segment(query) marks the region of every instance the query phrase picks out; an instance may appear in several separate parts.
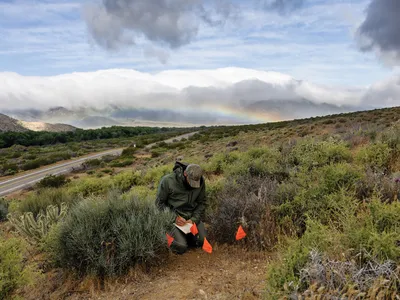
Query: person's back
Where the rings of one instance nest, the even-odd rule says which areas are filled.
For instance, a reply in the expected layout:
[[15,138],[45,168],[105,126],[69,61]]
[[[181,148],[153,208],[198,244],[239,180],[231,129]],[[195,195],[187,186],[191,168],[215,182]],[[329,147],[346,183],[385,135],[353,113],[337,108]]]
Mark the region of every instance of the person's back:
[[198,229],[199,233],[195,236],[188,234],[187,235],[175,226],[171,233],[174,240],[171,246],[172,250],[178,253],[183,253],[187,250],[188,244],[192,242],[197,246],[202,246],[206,232],[202,221],[206,207],[206,194],[205,181],[202,175],[203,171],[197,164],[187,164],[177,161],[173,169],[173,172],[163,177],[160,182],[157,193],[156,204],[161,209],[167,208],[175,213],[174,221],[178,226],[182,226],[195,223]]

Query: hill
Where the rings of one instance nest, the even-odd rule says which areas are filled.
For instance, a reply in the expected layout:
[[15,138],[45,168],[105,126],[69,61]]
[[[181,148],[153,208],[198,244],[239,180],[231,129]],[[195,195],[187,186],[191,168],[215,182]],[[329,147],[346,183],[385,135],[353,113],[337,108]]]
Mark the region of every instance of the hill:
[[19,121],[8,116],[0,113],[0,132],[23,132],[28,131],[28,129],[21,125]]
[[17,132],[36,131],[59,132],[65,132],[73,131],[77,128],[71,125],[61,124],[53,124],[42,122],[31,122],[21,121],[0,113],[0,132]]
[[[36,268],[44,277],[38,278],[35,286],[26,286],[14,292],[25,299],[62,298],[67,294],[70,299],[159,299],[296,299],[332,298],[343,299],[377,299],[377,291],[383,300],[399,297],[400,253],[399,247],[400,233],[400,108],[393,108],[266,124],[201,128],[197,134],[187,140],[167,144],[160,142],[150,149],[129,147],[118,157],[96,160],[67,178],[49,178],[34,189],[10,196],[10,210],[17,215],[30,212],[36,215],[51,205],[69,207],[65,218],[44,237],[45,246],[29,246],[29,253],[37,253],[49,264],[36,266],[36,258],[20,259],[26,271]],[[203,218],[208,231],[207,239],[213,247],[211,255],[197,248],[180,257],[169,252],[163,221],[170,223],[171,216],[155,209],[154,202],[161,177],[171,172],[176,159],[202,165],[207,189],[207,207]],[[239,224],[248,235],[242,240],[235,239]],[[14,245],[15,239],[0,239],[0,245]],[[56,190],[43,187],[61,184]],[[23,249],[9,246],[9,252]],[[25,239],[39,238],[28,234]]]

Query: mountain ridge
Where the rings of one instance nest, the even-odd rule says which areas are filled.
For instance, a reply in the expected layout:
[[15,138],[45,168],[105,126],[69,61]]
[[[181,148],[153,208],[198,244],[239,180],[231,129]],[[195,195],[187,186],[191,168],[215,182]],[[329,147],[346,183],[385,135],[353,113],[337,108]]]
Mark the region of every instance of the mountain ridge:
[[19,132],[36,131],[59,132],[64,132],[73,131],[77,129],[77,128],[68,124],[59,124],[61,123],[52,124],[44,122],[32,122],[24,121],[16,119],[4,114],[0,113],[0,132]]

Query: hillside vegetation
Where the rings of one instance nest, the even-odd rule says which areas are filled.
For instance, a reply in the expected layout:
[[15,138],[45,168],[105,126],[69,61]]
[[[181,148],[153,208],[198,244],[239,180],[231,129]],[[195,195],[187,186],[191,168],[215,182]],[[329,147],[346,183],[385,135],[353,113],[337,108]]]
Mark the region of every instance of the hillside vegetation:
[[138,148],[143,147],[148,144],[189,132],[190,129],[139,127],[112,127],[93,130],[84,130],[78,129],[73,132],[25,132],[21,133],[17,132],[12,132],[0,133],[0,176],[4,176],[13,175],[21,171],[25,171],[35,169],[47,165],[92,153],[116,148],[125,147],[135,143]]
[[[153,273],[158,269],[166,268],[166,262],[177,257],[170,256],[165,235],[170,225],[170,214],[155,209],[154,202],[157,186],[162,176],[170,172],[176,159],[197,163],[204,167],[207,187],[208,205],[205,218],[208,228],[208,238],[214,246],[228,252],[240,247],[250,252],[271,253],[272,261],[259,262],[264,266],[268,264],[262,296],[267,299],[315,299],[319,297],[353,299],[395,299],[399,297],[400,242],[400,107],[380,110],[277,123],[243,126],[204,128],[188,140],[167,144],[160,142],[151,149],[139,149],[127,148],[119,158],[93,162],[81,173],[72,174],[69,179],[55,177],[46,179],[34,190],[10,197],[0,207],[12,222],[5,222],[0,258],[8,256],[4,270],[8,275],[0,284],[2,295],[18,294],[30,300],[39,294],[49,298],[64,287],[66,274],[75,278],[98,278],[100,289],[106,292],[105,284],[111,278],[122,278],[139,266]],[[239,242],[234,239],[239,224],[248,233],[245,239]],[[237,298],[245,297],[239,291],[229,294]],[[30,250],[22,255],[17,254],[16,248]],[[64,275],[54,279],[54,270],[59,270]],[[45,289],[47,280],[55,283],[51,288]],[[125,160],[131,161],[129,168],[122,167]],[[78,293],[90,293],[83,289]],[[33,274],[43,273],[42,277]]]

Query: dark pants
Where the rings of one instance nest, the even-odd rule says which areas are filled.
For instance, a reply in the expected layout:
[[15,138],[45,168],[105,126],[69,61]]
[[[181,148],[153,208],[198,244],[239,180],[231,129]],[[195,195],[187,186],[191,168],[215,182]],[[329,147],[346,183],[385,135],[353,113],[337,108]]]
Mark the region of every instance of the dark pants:
[[206,235],[206,230],[203,222],[199,222],[197,225],[198,233],[195,237],[192,233],[186,234],[174,226],[170,235],[174,238],[174,240],[171,245],[171,250],[178,254],[182,254],[186,252],[189,246],[196,247],[202,247],[203,245],[204,239]]

